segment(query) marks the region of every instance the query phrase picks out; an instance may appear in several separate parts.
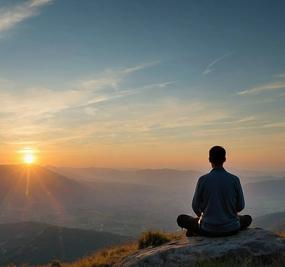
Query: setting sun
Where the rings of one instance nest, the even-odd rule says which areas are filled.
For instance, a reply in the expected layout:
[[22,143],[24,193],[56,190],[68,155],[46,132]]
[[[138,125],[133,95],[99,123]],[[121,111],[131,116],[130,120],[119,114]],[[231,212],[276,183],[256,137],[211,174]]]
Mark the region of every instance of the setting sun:
[[36,151],[33,149],[29,148],[25,148],[21,150],[18,152],[22,154],[22,162],[29,165],[35,163],[36,159]]
[[26,153],[28,154],[25,154],[23,158],[24,162],[24,163],[29,164],[30,164],[34,163],[35,159],[34,155],[29,153],[30,154]]

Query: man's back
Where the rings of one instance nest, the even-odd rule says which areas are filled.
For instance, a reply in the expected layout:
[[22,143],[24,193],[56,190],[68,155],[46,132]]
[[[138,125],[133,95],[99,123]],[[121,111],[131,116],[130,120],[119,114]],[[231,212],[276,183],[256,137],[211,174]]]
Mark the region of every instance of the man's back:
[[209,173],[201,177],[198,181],[192,204],[193,210],[200,217],[201,215],[201,228],[206,231],[213,232],[226,232],[238,230],[240,226],[239,220],[236,214],[244,208],[244,198],[239,178],[229,173],[224,168],[220,168],[215,168]]

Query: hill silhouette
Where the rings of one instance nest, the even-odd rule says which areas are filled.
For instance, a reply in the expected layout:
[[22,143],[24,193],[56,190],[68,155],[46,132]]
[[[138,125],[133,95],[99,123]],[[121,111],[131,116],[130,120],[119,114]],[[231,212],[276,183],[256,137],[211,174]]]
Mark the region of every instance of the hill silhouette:
[[67,215],[70,208],[74,209],[84,201],[84,197],[88,191],[87,187],[75,181],[40,166],[36,166],[28,167],[24,165],[0,165],[0,198],[1,222],[19,221],[28,220],[40,220],[44,217],[55,216],[59,219],[69,215]]
[[18,264],[22,264],[26,263],[31,264],[45,264],[56,259],[63,261],[71,261],[81,257],[85,256],[94,251],[130,240],[130,238],[105,232],[100,232],[54,226],[48,224],[32,222],[21,222],[23,223],[4,224],[0,224],[0,265],[3,266],[10,263]]

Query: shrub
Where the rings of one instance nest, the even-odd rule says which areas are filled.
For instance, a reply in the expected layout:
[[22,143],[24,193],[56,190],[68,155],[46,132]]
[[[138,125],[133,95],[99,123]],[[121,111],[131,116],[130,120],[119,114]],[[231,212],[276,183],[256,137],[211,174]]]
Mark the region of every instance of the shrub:
[[61,263],[58,261],[53,261],[50,265],[50,267],[62,267]]
[[172,239],[166,234],[158,231],[152,232],[154,231],[147,231],[141,235],[138,241],[138,245],[139,249],[142,249],[148,247],[154,247],[159,246],[170,241]]

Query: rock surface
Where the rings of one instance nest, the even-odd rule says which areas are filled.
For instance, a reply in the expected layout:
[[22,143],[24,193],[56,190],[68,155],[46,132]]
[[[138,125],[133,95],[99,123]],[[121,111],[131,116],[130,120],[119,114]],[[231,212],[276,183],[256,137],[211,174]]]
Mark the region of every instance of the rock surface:
[[126,267],[134,266],[138,267],[147,266],[161,266],[170,267],[189,266],[190,267],[219,266],[285,266],[285,238],[282,238],[268,231],[256,228],[243,231],[234,236],[214,238],[198,237],[185,238],[185,239],[168,243],[158,247],[143,249],[128,257],[116,265]]

